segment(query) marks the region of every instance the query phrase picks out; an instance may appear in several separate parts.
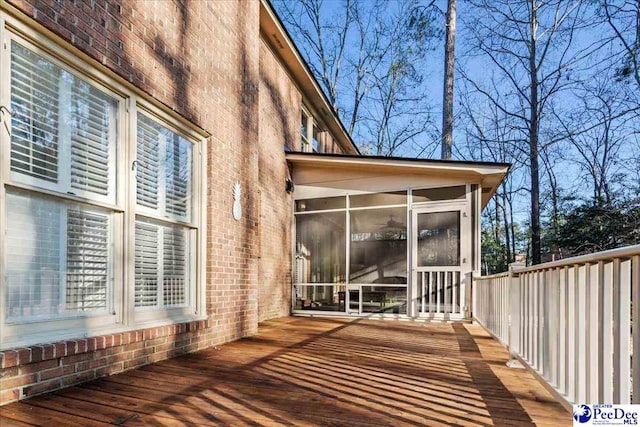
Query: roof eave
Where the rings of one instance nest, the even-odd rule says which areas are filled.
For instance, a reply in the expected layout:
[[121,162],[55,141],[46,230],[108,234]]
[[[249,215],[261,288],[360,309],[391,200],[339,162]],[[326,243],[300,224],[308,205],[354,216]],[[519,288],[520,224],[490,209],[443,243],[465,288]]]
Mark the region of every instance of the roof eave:
[[312,107],[320,114],[323,121],[339,144],[347,153],[359,155],[360,151],[349,134],[310,70],[309,66],[300,53],[286,29],[268,0],[260,0],[260,30],[264,38],[274,51],[296,81],[306,99],[312,103]]
[[482,190],[481,200],[483,209],[485,207],[504,179],[512,165],[505,163],[452,160],[423,159],[392,157],[364,156],[317,153],[308,153],[290,152],[285,155],[287,160],[293,167],[330,167],[334,169],[339,167],[350,168],[368,168],[377,167],[382,172],[387,171],[391,173],[400,169],[404,172],[413,171],[417,173],[452,174],[467,178],[473,177],[481,186]]

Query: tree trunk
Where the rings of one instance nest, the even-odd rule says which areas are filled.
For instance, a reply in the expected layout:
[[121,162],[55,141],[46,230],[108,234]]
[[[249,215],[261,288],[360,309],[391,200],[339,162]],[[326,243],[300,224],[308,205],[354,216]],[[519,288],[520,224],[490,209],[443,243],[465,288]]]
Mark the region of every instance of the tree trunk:
[[451,159],[453,139],[452,140],[453,124],[453,111],[454,77],[455,55],[456,14],[456,0],[448,0],[445,49],[444,79],[443,102],[442,138],[441,149],[441,159]]
[[506,263],[507,265],[512,262],[513,257],[511,251],[511,242],[512,236],[510,236],[510,230],[508,218],[507,213],[507,205],[506,188],[502,187],[503,192],[502,197],[502,211],[504,227],[505,240],[506,254],[505,253],[506,259]]
[[538,81],[536,61],[537,25],[537,4],[536,0],[531,0],[531,35],[529,53],[530,95],[530,132],[529,139],[530,149],[531,199],[531,256],[532,264],[537,264],[541,263],[541,241],[540,218],[540,196],[539,173],[538,144],[539,119],[538,114]]

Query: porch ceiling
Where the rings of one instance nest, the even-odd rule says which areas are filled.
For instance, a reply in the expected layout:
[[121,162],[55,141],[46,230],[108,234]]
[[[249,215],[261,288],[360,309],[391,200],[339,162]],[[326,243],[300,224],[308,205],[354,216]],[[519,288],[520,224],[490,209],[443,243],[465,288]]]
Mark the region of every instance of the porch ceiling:
[[393,157],[365,156],[317,153],[296,153],[286,153],[286,158],[292,168],[292,177],[296,185],[317,186],[329,182],[352,182],[365,179],[370,186],[367,191],[374,192],[391,190],[390,185],[402,185],[395,190],[411,187],[419,179],[432,178],[434,183],[457,181],[482,185],[482,208],[486,205],[508,172],[511,165],[507,163],[500,163],[465,161],[450,160],[416,159]]

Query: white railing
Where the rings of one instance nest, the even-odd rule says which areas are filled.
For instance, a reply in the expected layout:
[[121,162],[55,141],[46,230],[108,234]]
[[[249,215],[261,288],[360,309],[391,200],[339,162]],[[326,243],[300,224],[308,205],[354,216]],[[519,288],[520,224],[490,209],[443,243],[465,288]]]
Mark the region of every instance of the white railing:
[[417,272],[418,288],[418,311],[419,315],[433,318],[450,319],[461,319],[464,315],[465,295],[460,269],[430,267],[421,269]]
[[640,403],[640,364],[637,356],[634,361],[631,354],[638,353],[640,316],[632,316],[632,301],[640,301],[640,245],[639,245],[523,268],[512,267],[508,273],[474,278],[472,294],[473,317],[496,336],[510,350],[511,354],[526,364],[570,403]]

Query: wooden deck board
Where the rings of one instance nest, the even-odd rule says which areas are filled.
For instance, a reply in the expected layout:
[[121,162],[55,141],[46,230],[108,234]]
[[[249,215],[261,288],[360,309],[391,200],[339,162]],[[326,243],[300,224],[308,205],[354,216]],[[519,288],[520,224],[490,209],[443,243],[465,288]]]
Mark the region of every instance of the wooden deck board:
[[507,352],[481,328],[475,325],[341,319],[287,318],[264,322],[257,335],[240,341],[147,366],[50,394],[36,397],[0,408],[0,425],[148,425],[319,426],[518,425],[571,425],[571,416],[527,370],[506,368]]

